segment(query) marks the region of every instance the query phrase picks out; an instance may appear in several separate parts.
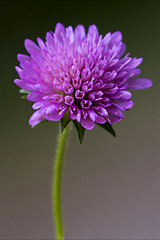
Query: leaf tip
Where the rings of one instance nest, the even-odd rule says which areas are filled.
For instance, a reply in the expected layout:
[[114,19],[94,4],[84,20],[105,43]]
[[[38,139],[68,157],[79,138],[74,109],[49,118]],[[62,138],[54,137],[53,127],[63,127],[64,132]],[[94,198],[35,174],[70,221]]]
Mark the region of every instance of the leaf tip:
[[112,125],[107,122],[103,123],[105,124],[98,124],[98,125],[107,131],[114,137],[116,137],[116,134],[112,126]]
[[85,130],[85,128],[78,122],[76,121],[78,120],[73,120],[74,125],[76,128],[78,135],[80,145],[81,144],[82,144],[84,136]]

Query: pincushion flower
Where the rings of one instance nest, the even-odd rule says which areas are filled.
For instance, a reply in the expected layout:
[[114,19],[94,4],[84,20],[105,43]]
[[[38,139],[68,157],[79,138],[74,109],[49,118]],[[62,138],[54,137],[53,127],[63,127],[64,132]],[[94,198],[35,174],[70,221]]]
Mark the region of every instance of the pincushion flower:
[[34,102],[33,108],[35,111],[28,122],[32,126],[36,125],[44,119],[51,121],[57,121],[61,119],[67,111],[70,119],[78,122],[86,129],[90,130],[94,128],[95,123],[102,124],[106,122],[110,124],[117,122],[124,118],[124,112],[133,106],[130,90],[144,89],[152,86],[152,81],[144,78],[137,78],[141,71],[137,68],[142,61],[142,58],[131,58],[128,53],[123,57],[125,49],[125,45],[122,41],[122,34],[118,31],[112,34],[108,33],[103,37],[99,34],[95,25],[90,25],[87,35],[82,25],[78,25],[75,30],[70,26],[65,28],[62,24],[58,23],[55,28],[55,32],[48,32],[46,36],[46,40],[45,44],[40,38],[37,38],[38,45],[27,39],[25,41],[25,46],[30,56],[18,54],[18,59],[20,63],[20,67],[15,67],[20,77],[14,81],[19,87],[29,92],[27,99]]
[[99,34],[95,25],[90,25],[87,35],[82,25],[78,25],[73,32],[72,26],[65,28],[62,24],[58,23],[55,28],[55,32],[48,32],[46,36],[46,40],[45,44],[40,38],[37,38],[38,45],[27,39],[25,41],[25,46],[30,56],[18,54],[18,59],[20,63],[20,67],[15,67],[20,77],[14,81],[21,89],[21,93],[27,94],[27,99],[35,103],[33,105],[34,112],[29,121],[30,126],[34,126],[44,121],[57,121],[61,120],[61,131],[58,142],[54,165],[53,184],[52,192],[53,194],[53,215],[55,226],[55,235],[57,240],[64,240],[63,227],[61,213],[61,182],[62,164],[69,126],[69,122],[72,120],[78,132],[80,144],[82,141],[85,129],[92,130],[96,123],[115,136],[115,133],[111,124],[117,122],[124,118],[124,112],[133,106],[130,90],[135,90],[149,88],[152,84],[152,80],[137,77],[141,71],[137,68],[142,61],[142,58],[131,58],[128,53],[123,57],[125,50],[125,45],[122,41],[122,34],[118,31],[112,34],[108,33],[103,37]]

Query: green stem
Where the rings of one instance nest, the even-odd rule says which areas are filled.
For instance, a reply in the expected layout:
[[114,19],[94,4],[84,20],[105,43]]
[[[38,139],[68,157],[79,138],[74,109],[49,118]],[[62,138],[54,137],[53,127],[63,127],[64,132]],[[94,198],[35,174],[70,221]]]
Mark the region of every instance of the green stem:
[[60,134],[58,140],[56,154],[54,163],[53,178],[52,186],[53,203],[52,201],[53,210],[54,228],[56,240],[63,240],[63,228],[61,212],[61,178],[62,174],[63,160],[66,143],[69,127],[68,125],[63,132],[63,133]]

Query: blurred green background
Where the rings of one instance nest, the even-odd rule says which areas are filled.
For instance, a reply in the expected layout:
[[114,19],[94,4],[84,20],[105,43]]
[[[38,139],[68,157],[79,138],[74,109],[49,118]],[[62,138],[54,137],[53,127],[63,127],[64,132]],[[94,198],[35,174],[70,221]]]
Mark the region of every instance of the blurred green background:
[[18,77],[14,66],[19,64],[16,57],[18,53],[26,53],[24,46],[24,40],[28,38],[36,41],[36,37],[41,37],[44,41],[46,32],[54,29],[57,22],[62,22],[66,27],[71,24],[74,28],[78,24],[83,24],[87,30],[89,25],[96,24],[100,34],[104,35],[108,32],[121,31],[127,47],[126,52],[130,52],[132,57],[143,57],[144,60],[141,65],[142,77],[153,79],[153,87],[147,90],[134,92],[133,96],[134,104],[133,108],[125,114],[125,119],[114,125],[117,135],[116,139],[97,126],[94,130],[86,132],[83,144],[79,145],[75,129],[71,131],[63,172],[63,208],[65,232],[65,239],[160,239],[160,187],[159,154],[159,132],[160,58],[160,1],[50,1],[10,1],[0,1],[0,50],[1,90],[0,96],[1,116],[0,173],[0,239],[53,239],[53,233],[51,207],[51,185],[53,158],[59,127],[58,123],[54,122],[42,127],[31,129],[27,123],[33,111],[31,107],[32,103],[20,98],[19,89],[12,81]]

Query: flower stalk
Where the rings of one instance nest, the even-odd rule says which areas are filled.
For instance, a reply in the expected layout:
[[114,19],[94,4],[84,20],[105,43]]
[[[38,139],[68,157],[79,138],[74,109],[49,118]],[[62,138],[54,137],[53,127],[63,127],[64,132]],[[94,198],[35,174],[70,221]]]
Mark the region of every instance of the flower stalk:
[[68,125],[63,132],[64,133],[60,133],[59,136],[57,146],[56,154],[54,162],[53,175],[52,189],[52,193],[53,201],[52,199],[53,215],[54,225],[54,229],[56,240],[63,240],[64,233],[63,232],[63,223],[62,219],[61,202],[61,183],[62,175],[63,161],[64,155],[67,139],[69,128],[69,123]]

